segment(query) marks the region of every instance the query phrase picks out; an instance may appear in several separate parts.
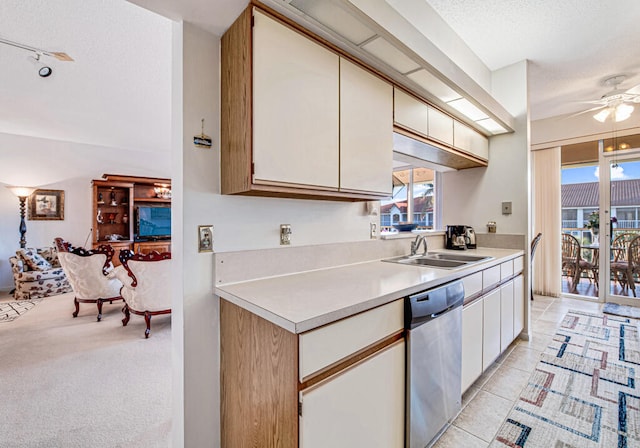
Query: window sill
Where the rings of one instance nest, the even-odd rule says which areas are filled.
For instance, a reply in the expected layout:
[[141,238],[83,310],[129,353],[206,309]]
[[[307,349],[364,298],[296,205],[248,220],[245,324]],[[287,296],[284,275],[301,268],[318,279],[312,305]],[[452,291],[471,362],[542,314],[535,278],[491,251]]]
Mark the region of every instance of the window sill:
[[434,235],[443,235],[446,233],[442,230],[414,230],[410,232],[382,232],[379,238],[384,240],[391,239],[402,239],[415,238],[416,235],[425,234],[429,236]]

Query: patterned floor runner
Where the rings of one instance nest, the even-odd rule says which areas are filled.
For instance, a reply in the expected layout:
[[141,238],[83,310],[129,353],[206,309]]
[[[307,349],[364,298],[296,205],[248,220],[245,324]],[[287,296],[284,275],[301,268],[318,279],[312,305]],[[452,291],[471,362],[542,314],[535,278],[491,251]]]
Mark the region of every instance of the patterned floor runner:
[[640,351],[639,328],[637,320],[617,316],[571,311],[564,317],[552,341],[544,352],[521,395],[490,447],[563,448],[615,447],[622,448],[640,447]]
[[0,323],[5,322],[9,322],[14,320],[20,316],[24,314],[43,299],[33,299],[31,300],[18,301],[10,302],[4,302],[0,303]]

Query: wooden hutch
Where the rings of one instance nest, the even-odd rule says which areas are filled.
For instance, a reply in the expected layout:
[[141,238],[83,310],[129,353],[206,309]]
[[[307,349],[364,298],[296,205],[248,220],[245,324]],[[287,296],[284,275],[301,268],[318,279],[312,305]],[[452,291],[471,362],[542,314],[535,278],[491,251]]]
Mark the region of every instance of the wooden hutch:
[[92,247],[96,248],[101,244],[110,244],[118,252],[123,249],[145,254],[152,251],[165,252],[171,252],[171,240],[169,236],[143,238],[139,235],[135,220],[139,206],[160,207],[171,208],[171,180],[164,178],[139,177],[123,175],[104,174],[102,179],[92,181]]

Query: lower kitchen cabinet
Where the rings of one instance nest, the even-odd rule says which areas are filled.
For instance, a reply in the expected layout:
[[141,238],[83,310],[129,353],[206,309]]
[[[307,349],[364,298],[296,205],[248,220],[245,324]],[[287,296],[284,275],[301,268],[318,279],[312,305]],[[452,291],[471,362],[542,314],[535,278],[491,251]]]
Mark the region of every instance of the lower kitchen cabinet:
[[501,337],[500,352],[504,351],[514,339],[514,281],[510,281],[500,287],[500,296],[501,306],[500,317]]
[[[523,276],[518,274],[523,269],[519,266],[515,277],[511,277],[506,283],[495,285],[492,280],[486,283],[490,289],[486,294],[464,306],[462,317],[462,392],[466,391],[474,382],[520,334],[524,327],[525,303]],[[487,271],[495,270],[495,267],[482,272],[485,281]]]
[[405,381],[405,347],[403,327],[403,300],[398,300],[301,334],[295,334],[222,298],[220,304],[221,445],[226,448],[367,447],[398,448],[404,447]]
[[405,376],[404,362],[405,358],[405,342],[401,340],[368,358],[300,393],[301,412],[300,421],[300,447],[307,448],[345,448],[360,447],[399,448],[404,446]]
[[483,349],[482,345],[483,337],[483,300],[478,300],[463,309],[462,317],[462,391],[464,391],[482,374],[483,368],[483,361],[482,357]]
[[525,317],[524,312],[525,304],[524,283],[524,279],[522,275],[516,277],[513,282],[514,286],[514,304],[513,337],[515,339],[521,333],[524,328],[524,321]]
[[496,289],[484,297],[483,302],[483,371],[487,369],[495,360],[501,352],[501,301],[500,290]]

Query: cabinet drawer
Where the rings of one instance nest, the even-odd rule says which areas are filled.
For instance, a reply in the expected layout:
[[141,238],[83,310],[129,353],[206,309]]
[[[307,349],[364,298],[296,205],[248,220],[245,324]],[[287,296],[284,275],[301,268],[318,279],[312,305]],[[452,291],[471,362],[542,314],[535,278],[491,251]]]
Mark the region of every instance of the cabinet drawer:
[[404,328],[404,307],[403,298],[390,303],[302,334],[299,337],[299,375],[301,381],[313,373],[333,364],[378,341]]
[[513,270],[514,274],[516,274],[523,271],[523,257],[521,256],[517,258],[513,260]]
[[501,280],[505,280],[510,277],[513,276],[514,270],[513,260],[511,260],[500,264],[500,278]]
[[490,287],[499,283],[501,278],[501,266],[495,266],[493,267],[482,271],[483,281],[483,289]]
[[464,285],[465,299],[474,295],[482,291],[483,278],[482,271],[477,273],[473,274],[463,278],[462,280]]

